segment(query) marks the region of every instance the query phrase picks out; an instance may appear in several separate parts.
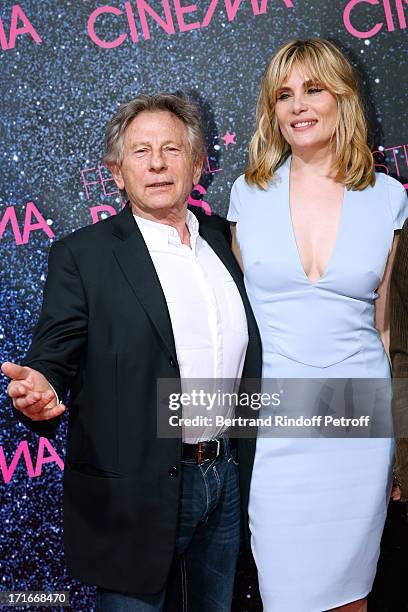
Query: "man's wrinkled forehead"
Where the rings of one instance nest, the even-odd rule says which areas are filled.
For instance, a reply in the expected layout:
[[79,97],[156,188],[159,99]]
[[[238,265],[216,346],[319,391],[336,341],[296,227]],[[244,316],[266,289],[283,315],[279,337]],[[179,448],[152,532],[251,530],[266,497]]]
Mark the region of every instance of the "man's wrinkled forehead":
[[184,146],[188,144],[188,135],[186,125],[175,114],[168,111],[154,110],[156,111],[143,111],[134,117],[127,127],[124,133],[124,145],[133,147],[136,144],[148,144],[159,143],[162,145],[173,142]]

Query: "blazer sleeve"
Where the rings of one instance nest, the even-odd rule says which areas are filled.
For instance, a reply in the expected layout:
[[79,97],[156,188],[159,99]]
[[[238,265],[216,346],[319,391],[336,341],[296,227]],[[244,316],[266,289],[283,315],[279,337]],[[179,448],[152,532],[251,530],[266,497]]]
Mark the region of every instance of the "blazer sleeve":
[[401,494],[404,501],[408,501],[408,219],[404,224],[400,237],[391,278],[390,301],[390,351],[394,381],[393,390],[393,411],[395,434],[397,439],[395,473],[401,485]]
[[[54,388],[59,398],[63,398],[70,387],[73,379],[77,373],[82,353],[86,346],[88,323],[88,307],[83,283],[72,253],[64,241],[60,241],[53,244],[50,251],[48,262],[48,274],[44,289],[43,300],[40,316],[34,332],[32,343],[22,364],[37,370],[43,374]],[[18,413],[20,420],[31,429],[41,435],[53,435],[59,422],[59,418],[48,421],[34,421]]]

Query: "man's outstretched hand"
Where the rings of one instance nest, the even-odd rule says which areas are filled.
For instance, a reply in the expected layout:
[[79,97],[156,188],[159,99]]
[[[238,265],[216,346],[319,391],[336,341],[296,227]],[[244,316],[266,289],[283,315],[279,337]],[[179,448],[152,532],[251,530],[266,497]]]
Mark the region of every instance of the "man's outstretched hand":
[[35,421],[47,420],[58,416],[64,412],[66,408],[64,404],[59,404],[55,392],[45,377],[39,372],[29,367],[22,366],[8,362],[4,362],[1,367],[2,372],[11,379],[7,390],[15,408],[26,416]]

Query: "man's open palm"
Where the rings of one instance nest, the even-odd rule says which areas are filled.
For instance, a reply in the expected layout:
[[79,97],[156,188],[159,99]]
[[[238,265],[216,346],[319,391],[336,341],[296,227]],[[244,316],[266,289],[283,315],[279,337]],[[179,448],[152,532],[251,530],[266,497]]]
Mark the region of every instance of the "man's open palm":
[[65,405],[58,403],[56,395],[46,378],[38,371],[29,367],[22,366],[8,362],[4,362],[1,369],[5,375],[12,379],[8,386],[7,390],[15,408],[31,419],[35,421],[47,420],[62,414],[66,409]]

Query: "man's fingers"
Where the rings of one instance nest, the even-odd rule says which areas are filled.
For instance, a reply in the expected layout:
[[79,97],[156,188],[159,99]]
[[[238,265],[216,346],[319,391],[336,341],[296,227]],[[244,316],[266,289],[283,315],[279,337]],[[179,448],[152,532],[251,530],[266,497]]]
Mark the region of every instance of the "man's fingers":
[[42,393],[38,392],[30,392],[22,396],[13,399],[13,403],[16,409],[34,414],[39,413],[46,407],[51,405],[56,406],[56,398],[54,392],[51,390]]
[[392,489],[391,498],[394,501],[400,501],[401,497],[401,490],[399,486],[398,485],[394,485]]
[[42,374],[33,369],[8,362],[4,362],[1,367],[4,374],[13,379],[8,386],[8,393],[13,402],[14,407],[27,417],[34,421],[47,420],[58,416],[64,412],[66,408],[63,404],[58,404],[56,396],[53,390]]
[[34,421],[39,421],[48,420],[58,416],[62,414],[66,410],[66,406],[63,404],[58,404],[56,405],[51,402],[47,405],[51,408],[46,407],[39,413],[31,415],[27,415]]
[[26,378],[29,374],[29,368],[16,364],[9,362],[4,362],[1,367],[2,372],[7,376],[13,379],[22,380]]
[[13,399],[20,397],[26,396],[32,388],[32,384],[25,380],[23,381],[13,381],[9,383],[7,390],[9,396]]

